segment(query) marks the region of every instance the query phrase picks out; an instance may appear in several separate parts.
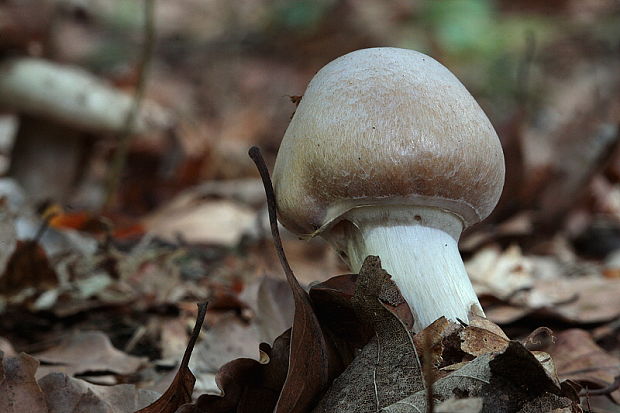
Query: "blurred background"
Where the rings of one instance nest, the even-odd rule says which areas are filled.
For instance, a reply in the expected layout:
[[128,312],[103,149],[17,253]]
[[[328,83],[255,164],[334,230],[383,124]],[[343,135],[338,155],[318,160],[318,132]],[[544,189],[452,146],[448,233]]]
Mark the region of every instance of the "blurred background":
[[[18,350],[37,352],[69,330],[96,327],[106,331],[115,346],[153,360],[175,360],[187,336],[187,325],[195,311],[189,303],[208,298],[212,302],[207,320],[244,348],[226,352],[202,370],[211,375],[226,359],[255,352],[257,340],[272,340],[291,319],[286,310],[269,310],[285,317],[275,325],[260,322],[261,309],[252,307],[249,287],[265,274],[279,281],[282,277],[267,232],[263,190],[246,150],[257,144],[271,169],[284,131],[309,80],[327,62],[356,49],[380,46],[409,48],[431,55],[455,73],[484,109],[501,138],[507,162],[506,186],[496,213],[463,236],[461,247],[469,270],[491,318],[518,334],[532,327],[530,313],[562,323],[596,324],[616,320],[620,309],[609,304],[615,296],[589,298],[607,305],[584,316],[583,307],[549,311],[576,293],[557,287],[560,279],[591,278],[610,295],[620,277],[620,3],[616,0],[143,0],[1,0],[0,5],[0,160],[2,211],[0,302],[3,313],[0,331]],[[285,247],[298,278],[305,284],[347,271],[334,254],[319,241],[305,242],[286,234]],[[279,286],[260,286],[280,305],[290,304]],[[551,279],[544,299],[520,295]],[[617,326],[605,337],[607,349],[619,354]],[[16,258],[25,241],[34,239],[41,249]],[[262,334],[247,333],[259,324]]]

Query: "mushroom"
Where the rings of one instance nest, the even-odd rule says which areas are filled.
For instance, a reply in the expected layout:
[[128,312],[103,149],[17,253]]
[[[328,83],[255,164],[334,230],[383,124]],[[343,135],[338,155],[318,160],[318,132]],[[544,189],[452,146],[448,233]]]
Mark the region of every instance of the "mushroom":
[[353,272],[358,272],[367,256],[378,255],[409,305],[416,320],[414,330],[419,331],[440,317],[467,322],[470,314],[484,315],[462,261],[457,244],[462,230],[487,217],[498,202],[503,186],[505,170],[502,148],[496,133],[482,109],[454,75],[434,59],[415,51],[395,48],[372,48],[352,52],[333,61],[321,69],[310,82],[286,131],[277,156],[273,176],[280,223],[304,239],[320,235],[335,248]]
[[[58,201],[67,196],[69,191],[81,177],[84,162],[83,151],[85,144],[92,141],[89,137],[110,135],[123,130],[134,101],[133,97],[109,85],[95,76],[78,67],[58,64],[39,58],[21,57],[3,60],[0,66],[0,108],[17,113],[19,117],[19,126],[12,155],[10,172],[32,197],[38,200],[52,198]],[[170,124],[170,113],[152,102],[146,102],[138,115],[132,133],[146,133],[163,129]]]

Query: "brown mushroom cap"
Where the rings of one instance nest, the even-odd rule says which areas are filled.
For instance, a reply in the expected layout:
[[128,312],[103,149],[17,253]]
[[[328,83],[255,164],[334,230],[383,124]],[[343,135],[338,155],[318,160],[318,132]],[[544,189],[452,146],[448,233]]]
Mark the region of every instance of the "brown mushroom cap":
[[313,235],[336,222],[348,211],[356,207],[379,204],[429,206],[447,210],[462,218],[465,228],[487,217],[495,206],[502,191],[505,171],[503,154],[500,142],[488,118],[474,99],[454,75],[434,59],[415,51],[393,48],[373,48],[355,51],[333,61],[321,69],[311,81],[288,127],[279,150],[273,175],[280,219],[287,228],[300,235]]

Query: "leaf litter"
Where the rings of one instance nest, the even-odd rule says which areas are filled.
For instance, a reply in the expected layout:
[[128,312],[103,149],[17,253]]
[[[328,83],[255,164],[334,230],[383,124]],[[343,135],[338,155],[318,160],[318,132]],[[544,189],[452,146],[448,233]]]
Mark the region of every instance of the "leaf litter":
[[[458,408],[468,411],[532,412],[547,409],[568,409],[579,412],[578,383],[602,390],[613,384],[613,375],[562,375],[566,368],[560,355],[557,365],[545,350],[556,356],[567,340],[556,342],[552,331],[542,327],[520,342],[510,341],[502,329],[488,319],[472,316],[468,326],[440,319],[416,335],[411,331],[415,320],[390,277],[381,267],[378,257],[369,257],[359,274],[340,275],[314,285],[306,292],[296,280],[286,259],[275,221],[275,207],[263,162],[263,178],[267,189],[274,240],[292,294],[277,280],[268,277],[247,286],[237,300],[234,290],[213,289],[215,307],[210,314],[214,324],[197,346],[191,364],[187,364],[198,332],[193,335],[182,364],[165,393],[156,403],[144,408],[156,396],[128,385],[105,386],[110,392],[94,391],[96,385],[70,376],[78,375],[93,381],[93,373],[127,378],[144,371],[145,359],[125,355],[112,347],[106,336],[96,332],[78,332],[60,344],[34,354],[45,364],[32,372],[31,392],[44,391],[50,407],[61,400],[57,389],[72,388],[71,397],[82,405],[106,403],[105,399],[126,400],[117,404],[131,412],[141,406],[144,412],[307,412],[426,411],[430,400],[437,412]],[[192,259],[185,250],[163,244],[158,247],[144,239],[129,251],[108,246],[100,257],[85,266],[59,265],[57,259],[42,261],[56,276],[56,280],[79,279],[93,268],[116,268],[108,282],[81,296],[89,300],[99,295],[100,304],[92,302],[77,312],[110,302],[111,293],[125,296],[115,306],[136,298],[148,305],[178,301],[173,295],[192,297],[192,287],[173,294],[171,288],[180,282],[178,259]],[[525,314],[544,309],[550,314],[563,305],[574,306],[580,299],[566,300],[572,293],[550,291],[550,299],[533,301],[518,295],[524,292],[544,294],[538,287],[549,280],[535,277],[535,265],[520,265],[518,251],[508,249],[507,264],[495,266],[498,270],[516,268],[515,278],[527,280],[513,283],[512,290],[494,290],[496,281],[487,284],[487,295],[523,311],[523,302],[549,303],[538,307],[532,304]],[[172,334],[181,340],[167,354],[168,361],[179,353],[187,336],[173,322],[174,328],[160,328],[162,336]],[[592,316],[566,318],[573,322],[610,319],[615,313],[594,312]],[[151,277],[156,283],[152,290],[136,290]],[[222,338],[244,344],[234,351]],[[205,378],[211,377],[211,387],[199,385]],[[63,290],[54,309],[67,298]],[[92,351],[91,357],[78,355],[89,347]],[[597,358],[590,366],[610,361]],[[191,369],[200,377],[197,388]],[[295,308],[294,314],[287,315],[286,308]],[[99,267],[104,260],[113,267]],[[201,394],[206,389],[220,394]],[[484,271],[494,271],[487,263]],[[502,277],[493,274],[490,279],[497,280]],[[583,283],[582,290],[592,284]],[[197,400],[191,396],[199,391]]]

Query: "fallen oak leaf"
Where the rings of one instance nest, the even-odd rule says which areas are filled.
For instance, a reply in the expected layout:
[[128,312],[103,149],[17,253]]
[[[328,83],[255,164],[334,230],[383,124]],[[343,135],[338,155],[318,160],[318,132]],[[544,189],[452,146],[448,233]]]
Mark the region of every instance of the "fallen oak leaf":
[[135,412],[136,413],[174,413],[184,404],[191,402],[194,385],[196,379],[195,378],[188,366],[192,352],[197,340],[205,318],[207,307],[207,303],[200,303],[198,306],[198,312],[196,322],[178,371],[169,387],[160,398],[148,406]]

